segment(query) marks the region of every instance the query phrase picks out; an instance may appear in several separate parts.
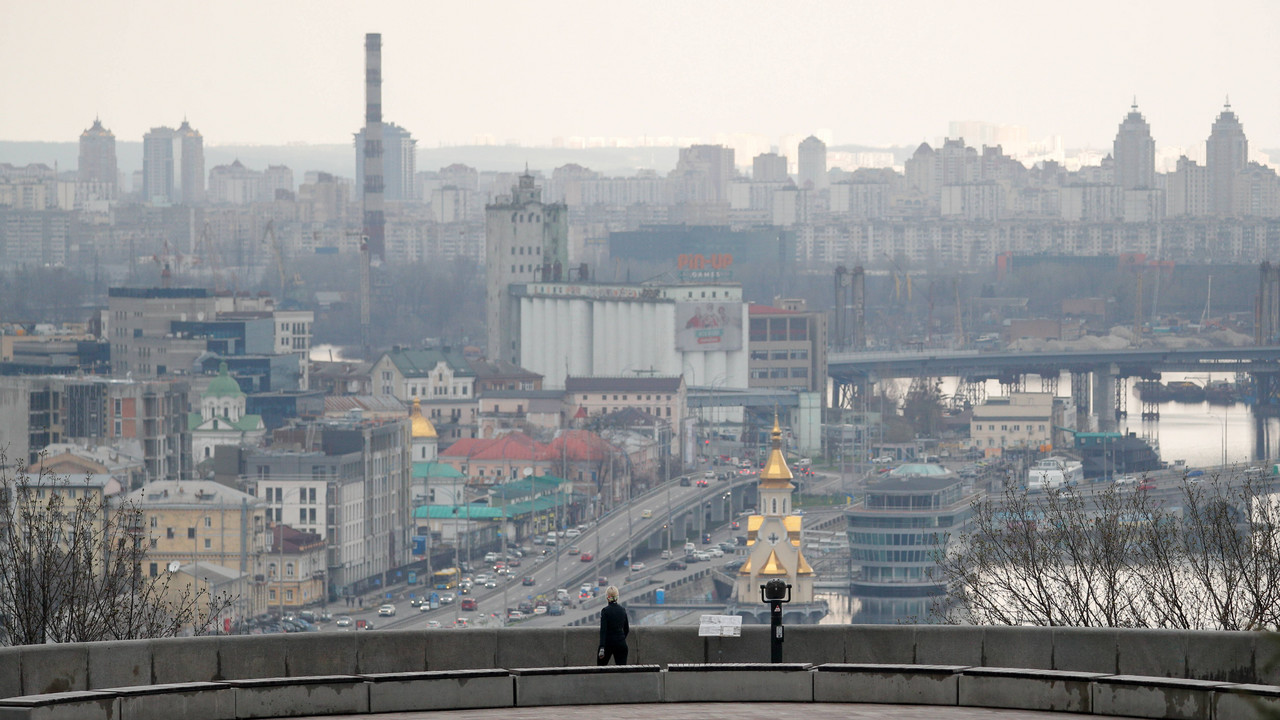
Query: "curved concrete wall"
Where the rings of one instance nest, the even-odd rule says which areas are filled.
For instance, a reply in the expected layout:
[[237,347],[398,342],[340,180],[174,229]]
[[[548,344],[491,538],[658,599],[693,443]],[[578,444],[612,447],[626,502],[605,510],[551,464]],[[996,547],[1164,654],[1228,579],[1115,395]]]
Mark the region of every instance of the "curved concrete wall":
[[[185,682],[211,682],[245,679],[475,669],[579,666],[594,664],[599,629],[591,627],[304,633],[262,636],[231,636],[0,648],[0,697]],[[816,664],[857,663],[1003,667],[1280,685],[1280,638],[1265,633],[1017,627],[843,625],[845,626],[787,626],[783,654],[784,661]],[[695,627],[634,627],[630,641],[632,663],[662,666],[692,663],[763,662],[769,658],[769,629],[765,626],[745,626],[739,638],[700,638]]]

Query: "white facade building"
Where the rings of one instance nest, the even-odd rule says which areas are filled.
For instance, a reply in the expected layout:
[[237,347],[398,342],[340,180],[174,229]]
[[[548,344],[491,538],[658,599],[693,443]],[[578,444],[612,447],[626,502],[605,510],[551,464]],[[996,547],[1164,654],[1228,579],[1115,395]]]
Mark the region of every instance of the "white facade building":
[[747,311],[739,284],[676,285],[593,285],[566,283],[531,283],[512,286],[513,295],[519,304],[519,366],[544,376],[544,389],[563,389],[566,376],[685,376],[687,384],[742,388],[748,387],[748,354],[745,326]]

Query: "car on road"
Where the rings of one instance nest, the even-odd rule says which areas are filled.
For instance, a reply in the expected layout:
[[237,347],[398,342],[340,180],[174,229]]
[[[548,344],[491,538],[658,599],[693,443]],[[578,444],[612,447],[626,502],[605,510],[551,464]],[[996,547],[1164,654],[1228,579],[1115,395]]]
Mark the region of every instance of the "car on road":
[[711,533],[704,533],[702,537],[702,544],[709,544],[711,541]]
[[432,610],[431,604],[428,602],[423,602],[419,607],[419,611],[424,613]]
[[704,472],[703,477],[704,479],[711,480],[716,479],[716,474],[713,470],[708,470]]
[[516,622],[521,621],[525,619],[525,613],[519,610],[513,610],[508,613],[508,622]]
[[603,587],[608,585],[608,578],[605,576],[598,576],[596,581],[598,587]]
[[578,537],[582,534],[580,530],[576,528],[570,528],[564,532],[564,537],[571,538]]
[[691,486],[691,482],[690,478],[686,477],[680,477],[679,485],[683,487],[687,487]]
[[576,546],[571,546],[568,550],[568,555],[577,555],[580,553],[580,549]]
[[592,553],[589,552],[585,552],[580,554],[580,561],[585,562],[589,562],[593,561],[594,557]]
[[535,583],[533,576],[524,576],[522,579],[522,586],[533,586]]
[[728,552],[733,552],[736,548],[736,544],[732,542],[726,541],[718,543],[718,547],[723,551],[727,553]]
[[713,558],[719,558],[724,556],[724,551],[717,546],[711,546],[706,552]]
[[699,487],[707,487],[709,484],[707,480],[705,479],[699,479],[696,484]]
[[1133,475],[1122,475],[1116,477],[1114,481],[1115,488],[1119,488],[1134,487],[1138,485],[1138,478]]
[[385,604],[379,607],[378,612],[378,616],[395,616],[396,612],[396,607],[392,604]]
[[736,530],[740,529],[740,521],[736,520],[735,520],[731,522],[730,526],[732,530]]
[[467,618],[463,618],[457,618],[453,623],[454,628],[467,628],[471,626]]
[[348,615],[338,615],[335,621],[335,625],[338,627],[350,627],[353,623],[352,618]]
[[641,562],[636,562],[631,565],[631,572],[637,572],[642,571],[646,569],[645,563]]
[[1157,486],[1154,482],[1150,480],[1146,480],[1141,484],[1137,486],[1136,490],[1141,491],[1148,491],[1155,490]]
[[440,622],[436,620],[430,620],[427,624],[427,628],[441,628],[442,626]]
[[670,562],[666,566],[668,570],[686,570],[688,566],[684,561],[674,560]]
[[553,601],[547,607],[547,612],[549,615],[558,616],[563,614],[563,605],[557,601]]
[[724,570],[727,572],[735,572],[740,569],[745,562],[743,559],[737,559],[729,562],[724,565]]
[[455,593],[447,592],[443,593],[439,596],[439,601],[441,605],[447,604],[451,604],[455,602],[456,598]]
[[492,589],[497,587],[497,583],[496,579],[489,578],[485,580],[484,585],[485,588]]
[[643,509],[641,515],[642,518],[652,518],[653,514],[651,509]]
[[476,599],[468,597],[463,599],[460,604],[460,609],[463,611],[475,611],[477,607]]

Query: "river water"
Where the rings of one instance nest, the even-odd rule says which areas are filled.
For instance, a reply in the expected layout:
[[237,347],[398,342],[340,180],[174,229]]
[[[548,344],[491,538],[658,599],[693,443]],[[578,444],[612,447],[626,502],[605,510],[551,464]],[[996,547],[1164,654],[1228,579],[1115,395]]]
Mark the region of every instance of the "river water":
[[[1184,460],[1189,467],[1226,465],[1250,463],[1280,456],[1280,419],[1269,419],[1263,425],[1268,451],[1263,458],[1254,458],[1256,433],[1254,419],[1248,406],[1240,402],[1230,405],[1212,405],[1207,402],[1189,403],[1171,401],[1159,403],[1160,420],[1143,422],[1140,418],[1141,403],[1131,378],[1129,385],[1128,416],[1120,418],[1118,429],[1156,440],[1163,460],[1171,463],[1175,460]],[[1207,381],[1235,381],[1235,374],[1195,374],[1163,373],[1162,382],[1189,380],[1203,387]],[[1061,397],[1071,397],[1071,375],[1065,372],[1059,379],[1057,393]],[[957,382],[955,377],[942,378],[941,392],[945,396],[954,394]],[[988,380],[985,387],[988,397],[1002,395],[1002,388],[997,380]],[[1040,379],[1031,375],[1026,382],[1026,391],[1040,391]],[[910,384],[910,380],[896,380],[898,396],[905,396]]]

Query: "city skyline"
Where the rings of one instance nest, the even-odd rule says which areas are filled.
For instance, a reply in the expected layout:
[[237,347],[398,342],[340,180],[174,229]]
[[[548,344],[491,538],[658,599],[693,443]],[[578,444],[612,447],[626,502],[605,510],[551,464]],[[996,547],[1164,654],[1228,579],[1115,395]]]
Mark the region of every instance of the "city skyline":
[[704,139],[742,133],[780,138],[814,133],[835,145],[902,146],[938,140],[952,121],[974,120],[1027,127],[1032,140],[1057,134],[1068,147],[1108,149],[1134,95],[1158,147],[1201,147],[1227,97],[1259,149],[1277,145],[1280,99],[1256,68],[1273,66],[1280,53],[1267,37],[1280,8],[1257,0],[1228,1],[1207,17],[1189,3],[1072,3],[1069,14],[998,0],[956,6],[932,1],[894,4],[814,2],[779,8],[762,3],[705,2],[599,6],[586,2],[430,7],[400,1],[359,6],[325,1],[305,6],[228,2],[209,14],[198,7],[147,2],[121,4],[66,1],[10,6],[0,34],[0,57],[24,72],[6,74],[0,85],[5,97],[29,99],[27,112],[0,114],[0,140],[63,141],[75,138],[98,117],[121,140],[139,140],[149,129],[184,117],[201,130],[208,144],[350,143],[362,124],[363,32],[384,34],[384,119],[409,129],[424,147],[476,143],[553,145],[559,137]]

